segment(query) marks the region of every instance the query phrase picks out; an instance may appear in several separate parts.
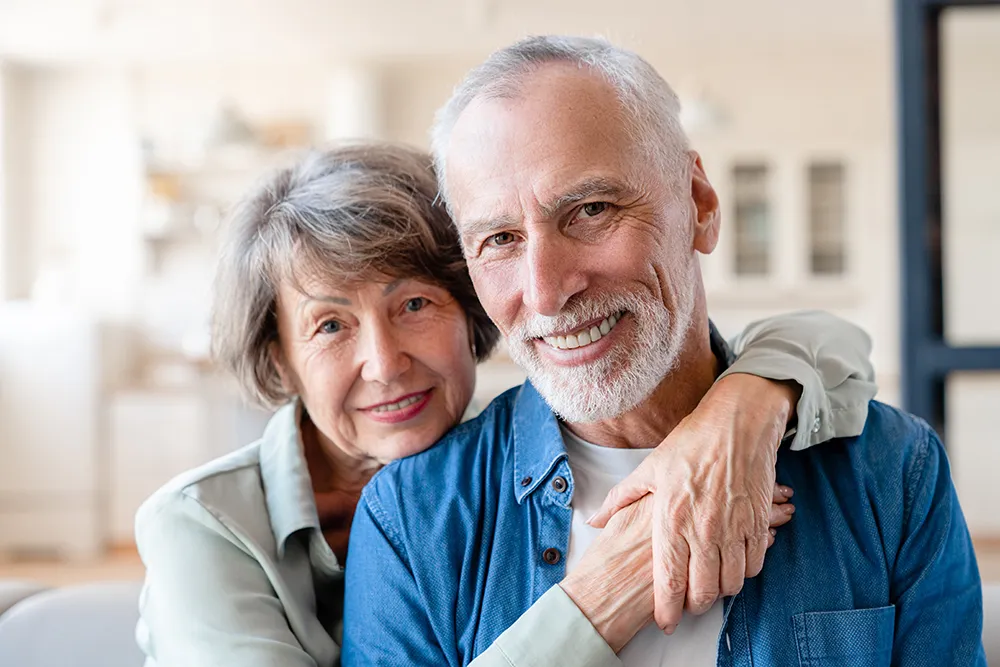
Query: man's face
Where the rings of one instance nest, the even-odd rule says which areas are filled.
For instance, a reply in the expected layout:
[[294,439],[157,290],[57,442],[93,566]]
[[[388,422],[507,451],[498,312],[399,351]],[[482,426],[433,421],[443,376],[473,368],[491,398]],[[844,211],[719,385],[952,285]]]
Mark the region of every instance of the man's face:
[[[682,157],[681,173],[665,174],[629,134],[614,88],[590,72],[557,63],[530,74],[517,99],[475,100],[460,116],[451,135],[444,176],[475,286],[484,306],[505,337],[511,353],[555,411],[570,422],[589,422],[616,417],[642,402],[674,367],[687,337],[701,284],[694,251],[710,252],[715,243],[717,200],[694,155]],[[711,225],[699,224],[710,213]]]

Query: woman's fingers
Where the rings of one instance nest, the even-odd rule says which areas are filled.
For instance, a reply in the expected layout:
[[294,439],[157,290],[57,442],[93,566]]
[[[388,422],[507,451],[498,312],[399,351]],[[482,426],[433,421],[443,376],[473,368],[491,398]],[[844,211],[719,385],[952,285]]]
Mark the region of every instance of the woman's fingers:
[[784,504],[772,504],[769,513],[769,528],[776,528],[786,524],[790,521],[795,511],[795,506],[789,502]]
[[794,494],[794,493],[791,487],[775,483],[773,491],[772,502],[778,504],[786,503]]

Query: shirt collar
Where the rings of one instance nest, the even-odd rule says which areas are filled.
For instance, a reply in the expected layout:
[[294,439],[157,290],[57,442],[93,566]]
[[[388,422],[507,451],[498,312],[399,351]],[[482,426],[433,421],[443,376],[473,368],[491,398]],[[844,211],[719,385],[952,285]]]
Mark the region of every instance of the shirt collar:
[[[518,503],[535,490],[567,454],[558,421],[548,404],[530,381],[526,381],[519,390],[514,404],[513,425],[514,451],[514,493]],[[709,333],[711,347],[719,362],[719,374],[729,367],[735,358],[731,349],[713,323],[709,320]]]
[[278,410],[268,422],[260,443],[260,467],[266,503],[279,557],[283,557],[288,537],[302,529],[314,529],[319,532],[320,526],[311,481],[304,453],[300,427],[303,408],[300,401],[296,399]]

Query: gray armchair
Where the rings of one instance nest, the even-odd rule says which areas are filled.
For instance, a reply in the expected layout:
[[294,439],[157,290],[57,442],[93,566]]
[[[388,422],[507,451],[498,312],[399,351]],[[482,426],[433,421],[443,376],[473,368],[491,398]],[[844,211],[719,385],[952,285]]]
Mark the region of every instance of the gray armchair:
[[142,667],[144,659],[133,638],[138,617],[138,598],[141,585],[137,582],[105,582],[63,588],[41,592],[17,603],[0,617],[0,665],[24,667]]
[[988,664],[1000,664],[1000,584],[989,584],[983,583],[983,642]]
[[17,580],[4,580],[0,582],[0,616],[7,612],[13,606],[25,599],[46,590],[46,587],[33,582]]

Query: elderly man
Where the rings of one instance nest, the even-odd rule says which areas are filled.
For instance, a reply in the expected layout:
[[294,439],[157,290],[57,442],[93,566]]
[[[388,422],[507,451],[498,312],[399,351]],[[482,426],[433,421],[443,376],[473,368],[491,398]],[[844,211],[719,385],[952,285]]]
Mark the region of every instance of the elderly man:
[[[476,420],[460,426],[433,449],[387,467],[367,486],[352,531],[352,548],[364,557],[348,561],[344,665],[466,665],[496,639],[508,665],[981,665],[981,589],[971,543],[938,438],[923,422],[873,401],[863,434],[802,451],[781,448],[777,458],[778,479],[796,489],[797,520],[779,533],[759,576],[747,581],[739,593],[715,603],[694,600],[690,614],[654,612],[654,598],[687,587],[688,581],[655,580],[652,554],[689,549],[694,553],[702,535],[655,544],[650,496],[618,498],[623,506],[601,531],[586,524],[610,487],[639,468],[645,455],[693,410],[731,358],[709,321],[697,255],[713,252],[720,231],[720,202],[678,122],[677,96],[642,58],[597,39],[531,38],[496,53],[470,74],[438,117],[433,141],[443,194],[457,222],[478,296],[531,381],[499,398]],[[725,545],[715,591],[740,590],[745,544]],[[514,622],[552,626],[552,641],[505,646],[503,633]],[[730,499],[733,514],[750,512],[747,498]],[[704,477],[712,462],[689,473]],[[428,480],[446,478],[446,486],[428,486]]]

